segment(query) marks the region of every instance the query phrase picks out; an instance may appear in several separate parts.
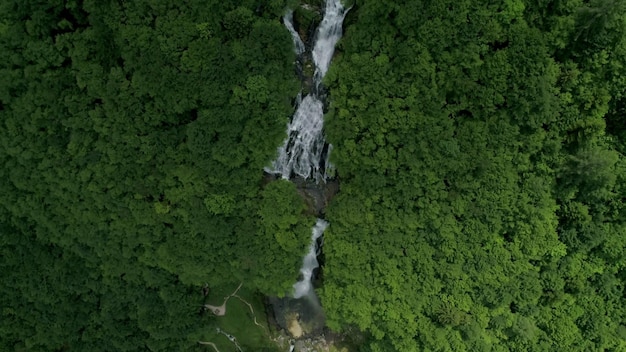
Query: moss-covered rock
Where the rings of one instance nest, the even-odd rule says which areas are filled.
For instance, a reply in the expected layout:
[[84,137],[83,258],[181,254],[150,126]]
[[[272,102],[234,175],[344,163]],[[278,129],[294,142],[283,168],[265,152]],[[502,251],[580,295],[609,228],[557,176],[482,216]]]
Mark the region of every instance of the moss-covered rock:
[[322,4],[315,1],[309,1],[314,4],[310,4],[305,3],[294,10],[294,25],[304,42],[308,44],[317,26],[322,21],[322,10],[321,8]]

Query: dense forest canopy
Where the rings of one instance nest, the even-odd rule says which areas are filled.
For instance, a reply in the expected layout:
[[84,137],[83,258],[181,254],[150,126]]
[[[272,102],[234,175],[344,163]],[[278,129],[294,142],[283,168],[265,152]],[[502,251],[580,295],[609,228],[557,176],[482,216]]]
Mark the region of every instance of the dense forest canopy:
[[348,22],[342,50],[326,78],[332,94],[327,138],[335,145],[333,160],[341,179],[341,192],[327,212],[332,225],[327,232],[325,279],[322,297],[333,329],[351,324],[370,333],[373,341],[364,350],[375,351],[621,351],[626,349],[626,310],[624,285],[626,277],[626,244],[624,104],[626,68],[626,3],[619,1],[375,1],[357,1]]
[[[626,3],[619,0],[400,1],[353,0],[345,24],[345,33],[325,80],[330,102],[325,126],[341,190],[324,212],[330,224],[324,240],[323,285],[318,289],[332,330],[348,332],[359,330],[365,335],[362,351],[625,351],[626,339]],[[0,349],[22,351],[161,351],[208,350],[197,344],[216,323],[214,317],[198,314],[201,287],[234,287],[243,282],[247,289],[269,295],[287,295],[296,277],[314,222],[294,184],[281,180],[267,183],[262,172],[281,144],[300,84],[295,73],[293,44],[280,16],[301,4],[295,0],[189,1],[0,0],[0,163]],[[296,11],[300,24],[317,17]]]
[[214,288],[243,282],[266,293],[285,293],[297,275],[301,255],[307,248],[311,220],[301,215],[303,204],[292,184],[280,181],[262,189],[262,171],[282,140],[299,82],[293,73],[294,56],[290,36],[279,20],[287,4],[279,0],[261,4],[255,1],[182,1],[2,1],[0,8],[0,143],[0,221],[2,225],[0,350],[173,350],[193,349],[201,331],[208,331],[211,323],[198,319],[199,288],[207,282]]

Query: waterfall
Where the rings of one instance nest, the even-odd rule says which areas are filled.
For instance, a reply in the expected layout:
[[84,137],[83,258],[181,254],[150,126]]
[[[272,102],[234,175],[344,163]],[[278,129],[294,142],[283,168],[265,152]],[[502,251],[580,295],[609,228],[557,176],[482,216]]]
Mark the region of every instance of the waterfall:
[[[278,149],[278,157],[273,161],[271,166],[265,169],[267,173],[279,174],[285,179],[289,179],[294,175],[307,179],[313,176],[315,180],[325,180],[330,146],[326,144],[323,133],[323,110],[324,106],[321,95],[321,82],[328,69],[337,42],[340,38],[342,33],[342,23],[347,11],[342,5],[340,0],[326,0],[323,19],[316,31],[312,55],[315,68],[311,92],[297,104],[296,111],[287,127],[287,137]],[[289,12],[284,16],[283,20],[293,39],[296,54],[301,55],[304,51],[304,45],[293,25],[293,13]]]
[[[332,146],[326,144],[323,133],[323,125],[324,105],[321,86],[322,79],[327,72],[334,53],[335,45],[341,37],[343,20],[348,10],[343,7],[340,0],[326,0],[323,19],[316,30],[312,52],[312,57],[315,68],[311,90],[309,94],[303,97],[299,93],[296,103],[296,111],[287,127],[287,137],[278,149],[278,157],[272,163],[271,167],[264,170],[269,173],[279,174],[285,179],[289,179],[294,175],[306,179],[313,177],[318,183],[326,180],[326,171],[329,166],[328,157]],[[307,253],[303,259],[303,264],[300,270],[300,278],[293,286],[293,298],[315,297],[312,284],[313,272],[319,265],[317,258],[318,252],[317,241],[322,235],[329,223],[324,220],[318,219],[312,230],[311,241]],[[284,23],[292,36],[296,55],[301,59],[305,51],[305,46],[293,24],[293,12],[289,11],[283,18]]]
[[342,5],[340,0],[327,0],[323,19],[317,30],[313,52],[313,59],[316,67],[315,78],[315,84],[320,84],[322,79],[326,73],[333,55],[335,46],[342,34],[342,26],[343,20],[347,12]]
[[293,23],[293,11],[288,11],[283,18],[283,21],[286,27],[292,36],[293,42],[294,42],[296,55],[301,55],[305,50],[305,46],[299,35],[294,28]]
[[317,239],[321,237],[328,224],[325,220],[317,219],[316,225],[313,227],[312,231],[311,242],[309,246],[309,249],[303,260],[303,265],[300,270],[301,278],[298,282],[293,285],[294,290],[293,297],[297,299],[310,295],[313,291],[311,279],[312,279],[313,271],[317,268],[319,264],[317,260]]

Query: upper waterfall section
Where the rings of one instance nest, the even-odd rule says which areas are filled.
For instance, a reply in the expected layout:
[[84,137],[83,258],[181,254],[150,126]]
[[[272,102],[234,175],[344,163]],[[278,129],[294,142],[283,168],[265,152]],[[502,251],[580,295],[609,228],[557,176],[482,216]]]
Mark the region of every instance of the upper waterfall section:
[[324,15],[323,19],[316,32],[315,43],[312,54],[316,69],[314,80],[316,84],[320,84],[328,69],[333,56],[336,44],[342,36],[342,30],[343,21],[349,9],[345,9],[339,0],[330,0],[326,2]]
[[294,41],[295,51],[296,55],[301,55],[305,50],[305,46],[302,40],[297,32],[294,27],[293,22],[293,11],[288,11],[283,18],[284,24],[290,33],[292,37],[293,43]]
[[[323,109],[324,103],[319,93],[322,80],[328,70],[337,42],[341,38],[343,21],[348,10],[343,7],[340,0],[328,0],[325,5],[323,18],[315,33],[312,56],[315,67],[313,78],[313,90],[303,99],[298,101],[296,111],[287,127],[287,137],[283,143],[278,149],[278,156],[272,163],[271,167],[265,169],[268,173],[279,174],[287,180],[294,175],[307,179],[313,177],[318,180],[326,179],[326,171],[330,146],[326,144],[323,133]],[[292,35],[296,54],[300,55],[304,52],[305,46],[293,24],[293,12],[288,12],[283,18],[286,27]]]

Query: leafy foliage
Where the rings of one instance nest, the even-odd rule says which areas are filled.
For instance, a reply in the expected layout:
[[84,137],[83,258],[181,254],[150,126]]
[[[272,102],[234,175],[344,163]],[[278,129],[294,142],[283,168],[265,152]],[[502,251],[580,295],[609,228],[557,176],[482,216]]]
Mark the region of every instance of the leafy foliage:
[[[366,333],[363,351],[621,351],[626,349],[626,138],[626,6],[619,0],[391,1],[355,0],[346,20],[346,32],[325,81],[330,99],[326,129],[341,190],[324,212],[331,224],[325,235],[322,297],[330,329]],[[291,37],[279,20],[286,7],[297,7],[297,1],[69,1],[0,0],[0,158],[0,172],[0,350],[180,351],[200,349],[196,341],[216,337],[216,325],[228,330],[238,323],[198,314],[204,283],[222,293],[244,281],[247,294],[288,294],[309,239],[312,222],[294,185],[286,181],[264,182],[261,171],[281,143],[297,90]],[[300,8],[295,15],[303,32],[320,20],[314,10]],[[247,349],[270,347],[259,341],[265,333],[259,330],[244,343]],[[248,314],[244,304],[233,309],[235,320]]]
[[[275,200],[261,186],[263,166],[271,159],[282,140],[298,84],[292,72],[294,58],[290,36],[278,18],[287,4],[280,0],[261,7],[255,2],[86,1],[0,1],[0,159],[5,167],[0,170],[0,202],[2,287],[1,350],[148,350],[179,351],[196,349],[196,337],[216,323],[197,316],[201,302],[200,287],[209,282],[212,287],[229,286],[244,281],[254,289],[274,293],[298,276],[297,266],[284,267],[284,262],[265,261],[260,268],[240,265],[253,256],[278,257],[297,261],[309,236],[306,229],[285,250],[266,245],[275,227],[286,233],[287,227],[309,221],[295,206],[284,220],[265,219],[260,199],[291,202],[283,206],[298,205],[295,188],[282,188]],[[265,274],[263,285],[255,285],[259,271]]]
[[341,192],[327,211],[331,226],[326,234],[323,303],[329,315],[329,327],[336,329],[354,324],[372,335],[367,351],[473,351],[620,350],[626,348],[624,336],[624,249],[624,142],[621,116],[626,14],[621,2],[605,1],[590,2],[512,1],[488,4],[476,1],[388,2],[356,0],[339,53],[325,81],[330,88],[331,106],[327,124],[328,138],[335,147],[331,158],[342,181]]

